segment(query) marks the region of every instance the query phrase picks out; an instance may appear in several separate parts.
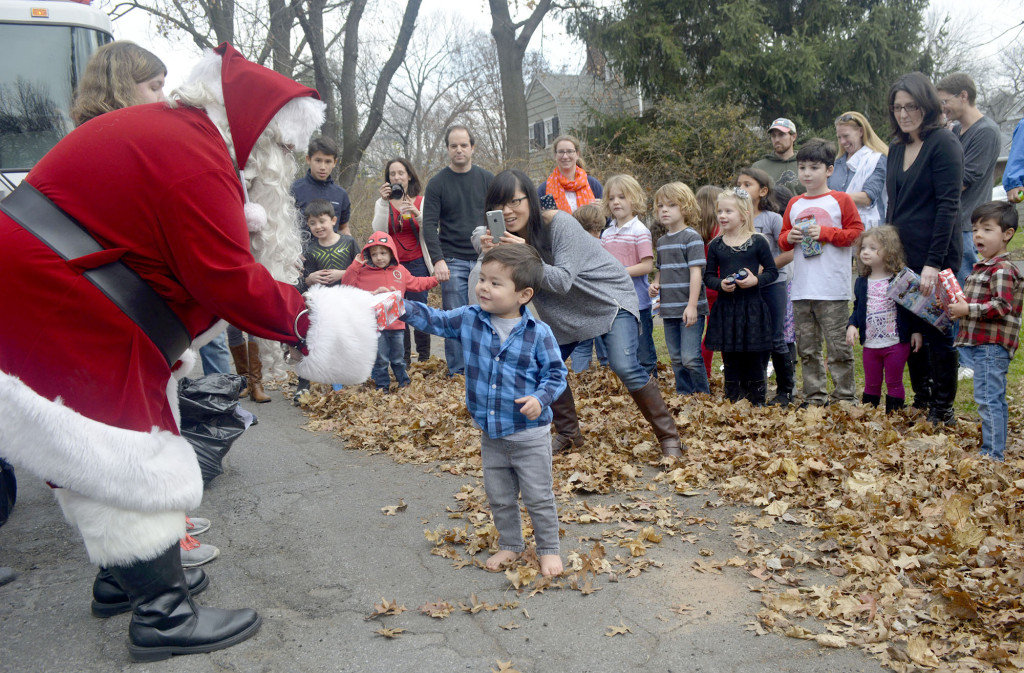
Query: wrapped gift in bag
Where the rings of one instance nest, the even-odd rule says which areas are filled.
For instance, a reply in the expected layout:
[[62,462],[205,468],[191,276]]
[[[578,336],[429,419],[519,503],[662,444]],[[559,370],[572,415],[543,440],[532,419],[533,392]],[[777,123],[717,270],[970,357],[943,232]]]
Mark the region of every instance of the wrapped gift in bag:
[[904,267],[890,282],[886,295],[897,303],[934,326],[941,331],[947,331],[952,323],[935,291],[928,295],[922,294],[920,286],[920,276],[908,268]]
[[947,268],[939,272],[939,297],[944,306],[955,303],[962,302],[966,302],[966,298],[953,271]]
[[401,315],[405,312],[402,293],[397,291],[385,293],[377,295],[373,306],[375,311],[378,329],[383,330],[389,325],[398,320]]

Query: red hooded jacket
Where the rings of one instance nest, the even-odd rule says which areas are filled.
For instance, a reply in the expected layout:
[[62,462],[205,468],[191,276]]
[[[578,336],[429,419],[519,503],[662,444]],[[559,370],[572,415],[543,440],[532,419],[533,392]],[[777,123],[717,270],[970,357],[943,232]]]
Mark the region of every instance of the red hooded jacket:
[[[416,277],[408,269],[398,262],[397,250],[392,237],[388,232],[376,231],[369,238],[361,252],[343,274],[342,283],[372,292],[382,287],[401,292],[403,297],[407,289],[416,292],[426,291],[438,285],[436,277]],[[385,246],[391,251],[391,261],[386,267],[380,268],[373,264],[369,250],[375,246]],[[401,321],[395,321],[386,327],[387,331],[404,329],[405,323]]]

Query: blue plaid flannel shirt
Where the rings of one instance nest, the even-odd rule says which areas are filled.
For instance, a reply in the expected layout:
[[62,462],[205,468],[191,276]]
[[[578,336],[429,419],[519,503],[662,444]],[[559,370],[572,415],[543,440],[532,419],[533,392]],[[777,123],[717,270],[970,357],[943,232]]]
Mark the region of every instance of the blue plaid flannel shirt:
[[[408,299],[404,302],[406,313],[400,319],[417,329],[460,342],[464,353],[467,408],[477,424],[493,439],[531,428],[549,425],[552,421],[551,403],[565,390],[567,372],[556,341],[549,327],[535,317],[523,306],[522,318],[503,343],[492,325],[489,314],[476,305],[460,307],[449,311],[438,310]],[[538,419],[530,420],[520,412],[521,405],[513,401],[525,396],[534,396],[544,409]]]

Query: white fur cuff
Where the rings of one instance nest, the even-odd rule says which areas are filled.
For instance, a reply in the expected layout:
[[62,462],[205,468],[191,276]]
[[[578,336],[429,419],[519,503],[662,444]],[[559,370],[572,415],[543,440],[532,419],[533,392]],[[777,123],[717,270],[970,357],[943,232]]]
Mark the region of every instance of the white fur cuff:
[[42,397],[18,379],[0,371],[0,456],[54,484],[71,489],[100,502],[133,511],[188,510],[199,506],[202,498],[203,483],[195,452],[185,439],[170,432],[154,429],[148,433],[117,428],[88,418],[63,405],[58,398],[52,401]]
[[369,377],[377,355],[378,333],[376,318],[373,307],[374,297],[369,292],[348,286],[315,286],[306,293],[311,325],[306,336],[309,353],[296,367],[296,374],[311,381],[348,385],[361,383]]

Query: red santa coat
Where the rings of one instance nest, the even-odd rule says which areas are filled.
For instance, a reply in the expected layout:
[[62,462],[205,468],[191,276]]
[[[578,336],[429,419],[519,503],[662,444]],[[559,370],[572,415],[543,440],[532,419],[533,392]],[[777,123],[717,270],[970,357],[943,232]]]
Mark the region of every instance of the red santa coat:
[[[372,292],[382,287],[401,292],[403,296],[407,290],[418,292],[426,291],[438,285],[438,280],[434,277],[416,277],[398,261],[397,249],[391,234],[383,231],[375,231],[370,237],[360,253],[345,271],[341,283]],[[372,263],[369,250],[372,246],[386,246],[392,253],[391,263],[387,267],[379,268]],[[405,328],[404,321],[396,320],[387,326],[385,330],[400,330]]]
[[106,251],[68,263],[1,212],[0,218],[0,312],[6,325],[0,332],[0,369],[16,376],[45,398],[61,396],[68,407],[91,419],[125,429],[147,431],[153,427],[178,432],[166,392],[170,370],[162,354],[138,327],[82,275],[83,271],[118,258],[139,274],[166,301],[194,337],[212,326],[218,315],[252,335],[294,343],[293,320],[305,308],[303,298],[293,287],[276,281],[251,255],[240,183],[221,135],[203,110],[154,104],[127,108],[104,114],[72,132],[37,164],[26,180],[87,229]]

